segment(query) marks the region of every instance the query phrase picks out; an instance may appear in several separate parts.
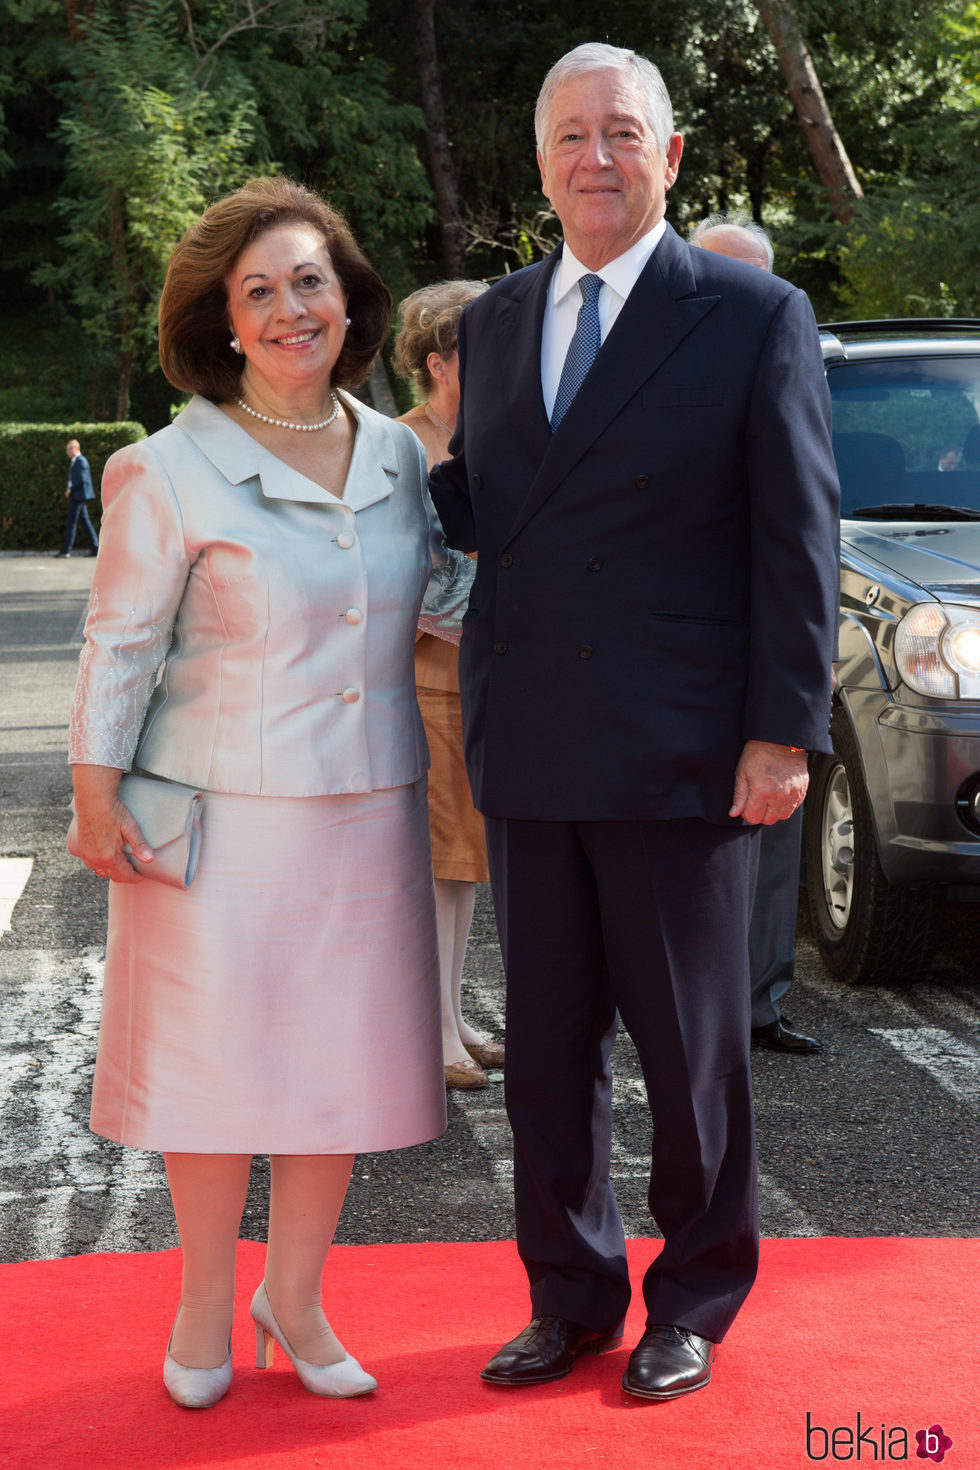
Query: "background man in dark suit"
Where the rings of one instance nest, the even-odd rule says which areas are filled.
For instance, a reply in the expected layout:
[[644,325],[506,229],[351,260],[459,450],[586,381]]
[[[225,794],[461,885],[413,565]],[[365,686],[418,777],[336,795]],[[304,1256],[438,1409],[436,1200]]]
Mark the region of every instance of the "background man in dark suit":
[[836,608],[837,483],[830,443],[829,404],[813,315],[804,294],[768,274],[684,244],[662,219],[683,147],[658,70],[632,52],[593,44],[566,55],[546,77],[535,116],[542,184],[562,223],[565,244],[546,261],[508,276],[465,311],[459,330],[461,405],[451,460],[433,473],[432,490],[451,545],[481,553],[460,653],[467,763],[476,803],[486,816],[492,883],[507,976],[507,1107],[514,1134],[517,1241],[530,1283],[533,1321],[483,1369],[489,1382],[520,1386],[563,1376],[579,1354],[617,1344],[630,1294],[622,1227],[610,1181],[610,1057],[619,1011],[642,1061],[654,1130],[650,1206],[665,1243],[643,1279],[648,1326],[629,1359],[623,1387],[643,1397],[666,1399],[707,1384],[713,1353],[755,1279],[758,1245],[746,948],[758,825],[788,818],[806,792],[806,748],[828,749],[829,675]]
[[68,485],[65,494],[68,501],[68,511],[64,544],[62,550],[54,554],[58,557],[69,557],[72,551],[78,524],[80,519],[91,541],[90,556],[97,555],[99,542],[97,534],[89,516],[86,502],[94,500],[95,494],[88,462],[82,452],[77,438],[67,441],[66,449],[70,462]]
[[[795,941],[801,857],[803,807],[785,821],[764,827],[760,833],[757,881],[749,931],[749,951],[752,1040],[772,1050],[792,1055],[813,1055],[821,1050],[821,1042],[794,1029],[780,1007],[793,982],[795,971]],[[773,244],[763,228],[742,215],[715,214],[698,223],[689,234],[689,243],[771,272],[775,256]]]

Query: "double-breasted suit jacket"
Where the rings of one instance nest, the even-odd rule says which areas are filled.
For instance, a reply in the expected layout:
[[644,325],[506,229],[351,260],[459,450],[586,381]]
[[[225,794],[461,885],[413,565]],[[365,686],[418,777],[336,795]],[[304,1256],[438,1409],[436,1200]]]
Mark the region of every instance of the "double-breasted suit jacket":
[[619,315],[569,412],[552,435],[541,390],[541,322],[558,254],[503,280],[466,310],[458,333],[462,398],[453,459],[433,472],[432,491],[450,545],[481,553],[461,645],[461,683],[469,773],[477,805],[486,815],[548,820],[696,817],[726,824],[738,754],[747,738],[827,750],[832,632],[836,619],[836,524],[838,493],[818,340],[806,295],[781,280],[686,244],[668,227]]
[[640,1055],[654,1127],[649,1203],[665,1244],[643,1277],[647,1319],[721,1341],[756,1275],[758,1239],[749,1048],[747,928],[754,875],[754,834],[729,817],[737,762],[747,739],[827,749],[832,631],[836,615],[836,480],[818,335],[805,295],[767,273],[688,246],[668,227],[649,258],[560,425],[552,435],[542,397],[541,332],[556,258],[505,278],[464,312],[459,331],[461,410],[451,460],[432,472],[431,489],[450,545],[480,553],[461,645],[461,689],[468,768],[477,806],[486,814],[491,876],[507,975],[507,1110],[515,1135],[514,1180],[518,1246],[529,1277],[532,1312],[615,1333],[631,1298],[622,1227],[611,1182],[611,1055],[619,1011]]

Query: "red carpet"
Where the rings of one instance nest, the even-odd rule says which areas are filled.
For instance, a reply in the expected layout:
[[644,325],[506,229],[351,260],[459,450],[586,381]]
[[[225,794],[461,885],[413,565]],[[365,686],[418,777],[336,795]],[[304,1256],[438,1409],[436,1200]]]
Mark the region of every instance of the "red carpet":
[[[247,1302],[261,1276],[264,1246],[241,1245],[235,1381],[225,1401],[209,1411],[179,1411],[161,1387],[162,1360],[178,1288],[178,1254],[98,1256],[0,1266],[0,1466],[46,1470],[194,1470],[201,1466],[265,1470],[388,1470],[544,1470],[613,1467],[617,1470],[765,1470],[838,1462],[934,1464],[917,1456],[916,1432],[938,1424],[952,1441],[943,1461],[946,1470],[980,1470],[976,1337],[980,1241],[863,1239],[766,1240],[759,1282],[719,1355],[709,1389],[660,1406],[627,1397],[618,1386],[627,1350],[583,1361],[568,1379],[525,1390],[491,1389],[477,1375],[488,1355],[526,1321],[526,1286],[511,1243],[335,1247],[327,1269],[329,1316],[348,1346],[381,1381],[375,1395],[343,1403],[305,1394],[281,1353],[272,1372],[257,1373]],[[635,1283],[658,1244],[639,1240],[629,1247]],[[642,1331],[642,1306],[634,1306],[627,1328],[630,1345]]]

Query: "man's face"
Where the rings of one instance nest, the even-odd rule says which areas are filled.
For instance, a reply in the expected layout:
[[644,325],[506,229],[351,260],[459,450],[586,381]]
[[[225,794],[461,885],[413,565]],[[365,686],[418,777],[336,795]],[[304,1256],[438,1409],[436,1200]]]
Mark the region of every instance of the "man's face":
[[961,452],[958,448],[952,447],[948,447],[941,452],[939,459],[939,466],[942,471],[949,472],[956,470],[959,466],[961,461]]
[[666,191],[676,179],[682,150],[680,134],[671,135],[665,155],[660,150],[637,91],[620,72],[604,68],[566,81],[556,92],[547,113],[542,149],[537,153],[543,191],[557,213],[570,248],[585,265],[594,270],[622,254],[659,221],[665,212]]
[[66,450],[68,457],[72,460],[80,454],[80,443],[76,440],[70,440],[66,446]]

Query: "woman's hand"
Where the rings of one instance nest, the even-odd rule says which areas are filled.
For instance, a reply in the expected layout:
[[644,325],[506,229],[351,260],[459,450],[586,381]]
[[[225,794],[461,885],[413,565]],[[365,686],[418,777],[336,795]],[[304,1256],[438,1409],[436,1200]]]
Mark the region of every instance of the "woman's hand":
[[96,875],[127,883],[142,882],[142,876],[133,868],[123,850],[127,843],[142,862],[152,861],[154,854],[133,815],[119,799],[118,790],[123,772],[110,767],[75,765],[73,769],[76,814],[69,829],[67,843],[68,852],[81,859]]

